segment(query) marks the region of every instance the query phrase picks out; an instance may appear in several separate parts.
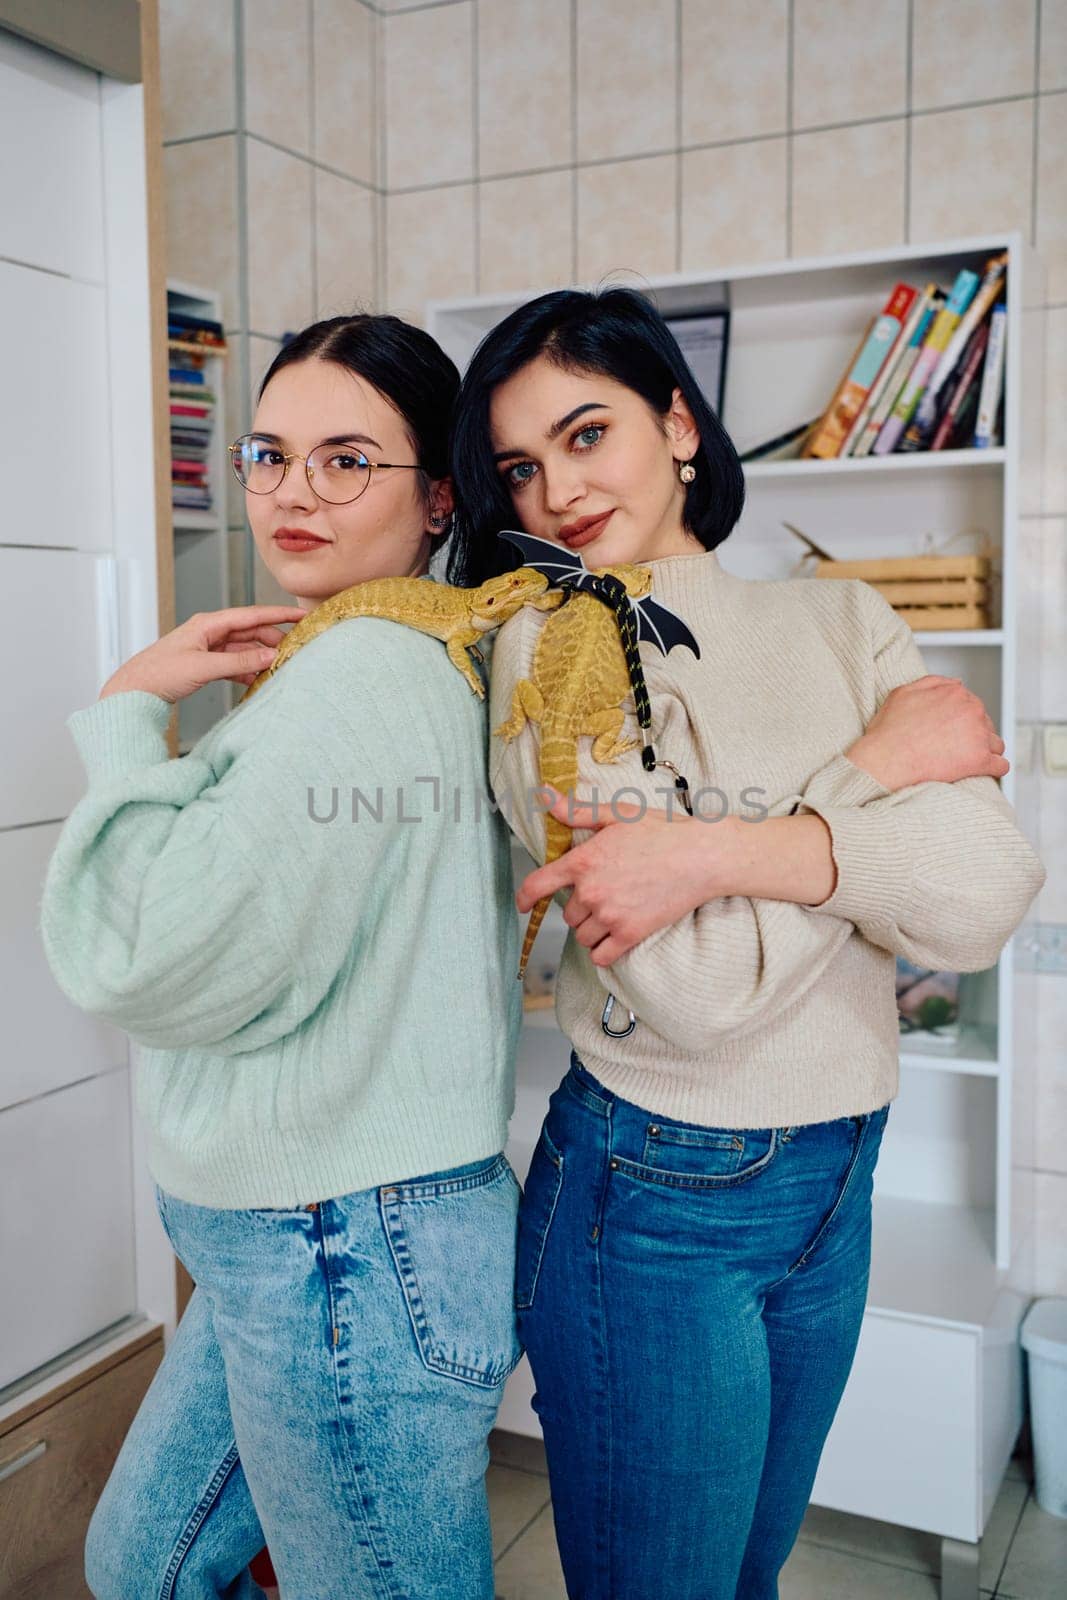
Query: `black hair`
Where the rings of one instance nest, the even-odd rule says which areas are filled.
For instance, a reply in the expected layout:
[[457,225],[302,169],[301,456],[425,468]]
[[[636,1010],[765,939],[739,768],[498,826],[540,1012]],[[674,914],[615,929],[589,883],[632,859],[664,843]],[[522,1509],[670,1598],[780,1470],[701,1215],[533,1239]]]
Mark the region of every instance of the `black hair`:
[[[260,398],[276,373],[293,364],[311,359],[329,361],[350,370],[384,395],[402,417],[422,471],[424,488],[430,480],[444,479],[449,474],[448,435],[460,384],[459,370],[430,334],[392,315],[360,313],[318,321],[292,336],[277,353],[260,385]],[[448,530],[431,538],[431,551],[435,551],[448,536]]]
[[515,566],[520,558],[497,542],[497,533],[515,525],[515,511],[506,485],[493,459],[488,421],[493,390],[541,354],[567,370],[604,375],[635,391],[661,418],[669,411],[675,388],[681,391],[697,426],[701,442],[693,459],[697,477],[686,488],[683,525],[709,550],[722,543],[736,525],[744,505],[744,474],[734,446],[698,385],[663,317],[643,293],[616,285],[594,293],[571,289],[549,292],[519,307],[486,335],[477,348],[462,383],[453,423],[451,458],[457,517],[449,551],[448,578],[453,583],[471,587]]

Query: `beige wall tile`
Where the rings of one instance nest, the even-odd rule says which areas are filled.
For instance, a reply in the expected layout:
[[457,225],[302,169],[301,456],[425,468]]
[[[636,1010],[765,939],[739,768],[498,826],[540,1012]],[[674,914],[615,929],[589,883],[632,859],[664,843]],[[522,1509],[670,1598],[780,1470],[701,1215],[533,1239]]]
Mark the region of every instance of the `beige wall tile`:
[[892,246],[903,242],[906,235],[906,127],[904,119],[891,122],[871,123],[794,137],[792,254],[796,256],[828,254]]
[[794,0],[794,129],[902,113],[907,110],[907,0]]
[[910,239],[918,242],[1019,228],[1028,237],[1030,231],[1033,110],[1031,101],[1018,101],[913,118]]
[[676,0],[577,0],[577,47],[578,161],[642,154],[647,151],[673,149],[676,143]]
[[[229,348],[225,371],[225,430],[227,444],[250,430],[257,402],[259,384],[279,348],[279,341],[254,335],[232,334],[228,340]],[[227,509],[229,526],[245,526],[245,493],[227,464],[227,480],[228,494]]]
[[1015,971],[1013,990],[1012,1151],[1013,1166],[1034,1167],[1035,1129],[1034,1125],[1038,1042],[1038,1004],[1042,977],[1035,973]]
[[912,104],[914,109],[963,104],[1002,96],[1030,94],[1034,87],[1036,0],[998,0],[992,4],[970,0],[914,0]]
[[775,139],[689,152],[682,157],[682,223],[681,268],[685,271],[779,259],[787,256],[787,140]]
[[[1017,538],[1016,623],[1018,632],[1016,666],[1016,718],[1028,724],[1040,718],[1042,650],[1041,645],[1042,617],[1044,603],[1042,569],[1043,541],[1043,518],[1022,515],[1019,520]],[[1026,775],[1026,783],[1033,788],[1032,775]],[[1022,781],[1023,775],[1017,769],[1016,776]],[[1032,806],[1036,814],[1036,801]]]
[[164,141],[236,129],[235,58],[233,7],[229,0],[159,0],[161,98]]
[[[1064,1218],[1067,1214],[1067,1177],[1061,1174],[1036,1172],[1034,1177],[1035,1215],[1035,1251],[1033,1292],[1038,1295],[1067,1295],[1067,1230],[1064,1226]],[[1013,1551],[1005,1570],[1005,1592],[1026,1593],[1017,1583],[1017,1575],[1013,1573],[1013,1559],[1020,1562],[1023,1554]],[[1051,1581],[1055,1567],[1050,1559],[1048,1566],[1048,1576]],[[1041,1593],[1040,1589],[1030,1589],[1029,1593]]]
[[1043,508],[1046,514],[1067,515],[1067,307],[1055,307],[1048,310],[1046,318],[1045,421],[1045,458]]
[[577,274],[580,283],[591,283],[618,271],[648,276],[674,271],[676,263],[676,196],[677,158],[672,155],[585,168],[578,171],[577,212],[578,245]]
[[248,297],[250,329],[273,337],[302,328],[312,318],[312,167],[306,162],[249,137],[247,144]]
[[242,319],[238,287],[239,259],[236,135],[231,135],[168,147],[164,152],[166,199],[166,250],[168,275],[217,291],[222,296],[224,324],[229,328],[240,326]]
[[1022,382],[1021,407],[1022,435],[1020,444],[1019,507],[1021,516],[1039,515],[1042,509],[1044,490],[1045,379],[1046,361],[1046,329],[1047,311],[1043,305],[1024,309],[1022,316]]
[[1047,273],[1046,292],[1049,302],[1067,301],[1067,144],[1067,92],[1040,96],[1038,108],[1038,179],[1036,209],[1036,244]]
[[1040,45],[1039,86],[1042,91],[1067,88],[1067,0],[1041,0],[1040,11]]
[[432,184],[471,177],[474,170],[472,111],[472,3],[459,3],[384,19],[384,81],[387,188]]
[[[1037,1066],[1035,1089],[1035,1166],[1043,1171],[1067,1174],[1067,981],[1059,975],[1039,975]],[[1061,787],[1067,791],[1067,783],[1060,779]],[[1061,870],[1067,863],[1061,861],[1056,864]]]
[[474,192],[471,184],[390,197],[386,201],[388,282],[385,299],[388,309],[399,315],[413,314],[422,325],[425,300],[472,295],[475,289],[474,234]]
[[315,217],[316,247],[317,318],[346,314],[358,309],[374,309],[377,302],[376,264],[376,195],[356,184],[322,171],[315,173],[316,198]]
[[245,129],[301,154],[310,154],[310,0],[245,0],[244,24]]
[[[1041,637],[1042,657],[1040,680],[1039,716],[1046,721],[1067,721],[1067,518],[1041,519],[1043,596]],[[1059,807],[1067,813],[1067,784],[1061,782]],[[1056,871],[1067,881],[1067,854],[1056,863]]]
[[245,553],[249,536],[243,524],[229,528],[227,532],[229,583],[229,606],[238,606],[255,603],[253,596],[246,591],[245,563]]
[[1052,776],[1045,770],[1040,750],[1036,754],[1039,825],[1040,830],[1039,853],[1048,873],[1047,879],[1028,915],[1028,919],[1054,923],[1067,923],[1067,781],[1061,776]]
[[571,160],[573,128],[571,72],[571,0],[495,0],[480,8],[478,16],[478,73],[479,169],[481,176],[563,165]]
[[555,287],[570,283],[573,275],[573,204],[574,174],[569,170],[523,177],[499,179],[479,184],[479,290],[484,293]]
[[784,132],[788,125],[788,0],[718,0],[711,6],[704,0],[682,0],[681,21],[682,91],[682,144],[688,145]]
[[314,74],[312,117],[315,160],[367,183],[376,182],[375,136],[376,126],[375,78],[376,18],[358,0],[313,0]]

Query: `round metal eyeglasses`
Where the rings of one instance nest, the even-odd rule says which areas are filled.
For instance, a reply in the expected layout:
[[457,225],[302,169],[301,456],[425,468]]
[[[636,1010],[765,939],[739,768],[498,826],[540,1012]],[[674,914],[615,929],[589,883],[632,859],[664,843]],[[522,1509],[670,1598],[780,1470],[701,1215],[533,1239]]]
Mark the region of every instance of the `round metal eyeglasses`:
[[367,489],[375,472],[385,470],[423,470],[418,463],[372,463],[359,447],[350,442],[326,441],[316,446],[305,457],[296,452],[285,452],[278,443],[262,436],[250,434],[239,438],[228,447],[234,475],[245,489],[254,494],[270,494],[280,487],[293,461],[302,460],[310,488],[319,499],[330,504],[346,504],[357,500]]

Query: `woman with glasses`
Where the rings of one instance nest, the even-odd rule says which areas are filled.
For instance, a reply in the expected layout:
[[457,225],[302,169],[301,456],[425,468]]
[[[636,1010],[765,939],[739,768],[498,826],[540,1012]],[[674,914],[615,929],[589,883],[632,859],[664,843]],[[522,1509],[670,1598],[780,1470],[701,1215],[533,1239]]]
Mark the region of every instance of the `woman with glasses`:
[[391,317],[357,316],[314,324],[282,348],[262,384],[252,432],[231,449],[259,557],[297,607],[248,606],[193,618],[126,663],[68,723],[88,772],[88,791],[66,822],[48,870],[40,926],[54,975],[74,1003],[126,1030],[142,1048],[136,1089],[163,1226],[197,1287],[124,1445],[88,1530],[86,1577],[96,1600],[243,1600],[262,1593],[246,1568],[267,1543],[284,1593],[296,1600],[490,1600],[494,1590],[485,1477],[488,1438],[505,1379],[519,1357],[511,1302],[518,1185],[503,1156],[518,1022],[517,947],[507,834],[485,799],[486,712],[434,639],[384,621],[347,619],[317,636],[178,761],[168,761],[164,733],[173,703],[213,678],[251,683],[284,637],[279,625],[364,579],[423,576],[452,514],[445,442],[459,374],[430,336]]
[[[661,317],[641,294],[614,288],[598,295],[561,290],[521,307],[484,338],[464,379],[454,428],[453,471],[459,517],[452,571],[469,584],[511,565],[496,536],[512,527],[564,548],[590,568],[641,562],[653,573],[652,596],[685,621],[699,649],[641,647],[657,771],[641,759],[648,739],[629,711],[616,764],[596,765],[588,739],[579,740],[576,795],[557,800],[554,816],[580,830],[568,854],[532,873],[520,891],[520,910],[563,890],[571,933],[559,970],[556,1014],[574,1049],[569,1073],[553,1095],[521,1201],[516,1290],[520,1333],[533,1366],[567,1593],[580,1600],[773,1600],[854,1354],[868,1282],[872,1177],[899,1067],[893,956],[969,972],[992,965],[1045,877],[994,780],[1007,770],[1003,746],[981,704],[956,681],[927,677],[908,624],[863,582],[743,581],[724,570],[716,553],[741,516],[743,469]],[[544,619],[527,608],[501,629],[493,650],[490,781],[527,850],[544,862],[545,825],[522,801],[539,780],[544,698],[537,684]],[[674,785],[688,779],[691,816]]]

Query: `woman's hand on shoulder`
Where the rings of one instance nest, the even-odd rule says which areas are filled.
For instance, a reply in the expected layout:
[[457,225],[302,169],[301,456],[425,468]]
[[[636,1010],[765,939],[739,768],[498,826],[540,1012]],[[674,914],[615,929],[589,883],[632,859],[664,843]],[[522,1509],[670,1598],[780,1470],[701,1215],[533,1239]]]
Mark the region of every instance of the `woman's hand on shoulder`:
[[1010,768],[1003,755],[1005,747],[982,701],[956,678],[928,674],[892,689],[860,738],[844,754],[891,792],[921,782],[953,782],[973,776],[1003,777]]
[[226,679],[247,686],[270,664],[284,635],[279,623],[295,623],[306,615],[308,608],[296,606],[250,605],[195,615],[125,662],[102,687],[99,698],[130,690],[146,690],[173,704],[211,682]]

